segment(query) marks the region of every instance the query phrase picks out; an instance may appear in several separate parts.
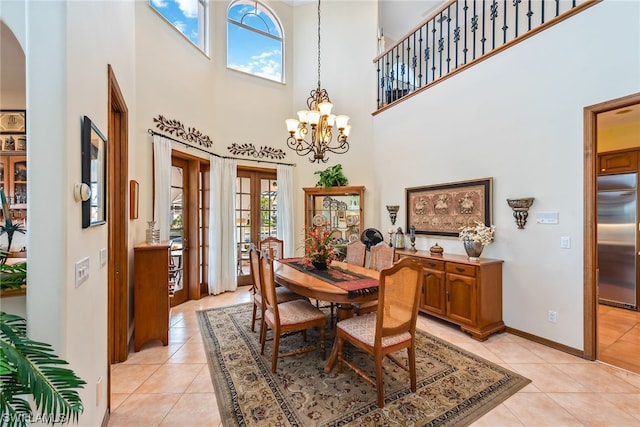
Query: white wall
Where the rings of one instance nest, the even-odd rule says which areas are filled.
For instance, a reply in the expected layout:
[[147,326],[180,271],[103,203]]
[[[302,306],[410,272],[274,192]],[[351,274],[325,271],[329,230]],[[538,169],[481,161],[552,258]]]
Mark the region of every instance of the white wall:
[[[371,112],[375,109],[375,67],[372,62],[376,54],[377,1],[330,1],[321,3],[321,85],[327,91],[334,106],[334,112],[350,116],[351,132],[349,137],[350,149],[346,154],[338,155],[330,153],[328,163],[310,163],[306,157],[296,157],[296,198],[294,202],[298,208],[295,219],[297,235],[297,246],[301,255],[303,242],[304,220],[304,195],[302,187],[314,187],[319,177],[313,173],[340,163],[350,185],[365,185],[365,227],[375,227],[380,221],[376,207],[379,203],[379,194],[375,184],[375,176],[378,172],[374,166],[372,149],[373,133]],[[310,91],[317,87],[317,2],[294,7],[294,18],[295,26],[293,34],[294,52],[294,91],[291,106],[284,118],[295,118],[296,111],[305,108]],[[285,140],[284,124],[278,134],[278,138]]]
[[[29,183],[28,192],[29,208],[27,317],[30,337],[53,344],[55,350],[87,384],[80,394],[85,408],[78,425],[100,425],[106,410],[107,348],[107,270],[99,266],[99,250],[107,245],[107,227],[103,226],[82,230],[81,225],[81,205],[74,200],[72,194],[73,184],[80,181],[80,150],[81,116],[88,115],[107,135],[107,64],[112,64],[130,111],[130,117],[135,121],[133,3],[102,1],[87,2],[35,1],[14,9],[7,6],[17,2],[3,3],[3,17],[25,47],[28,74],[27,79],[28,139]],[[77,289],[74,283],[75,261],[87,256],[90,260],[90,277]],[[101,387],[95,386],[99,378],[103,379]]]
[[[583,348],[583,107],[636,92],[640,89],[640,15],[638,2],[607,1],[599,4],[493,57],[374,117],[375,169],[392,173],[377,176],[383,199],[401,202],[399,217],[405,219],[404,188],[409,187],[489,177],[493,177],[493,222],[496,226],[495,242],[484,249],[483,256],[503,259],[503,315],[506,325],[577,349]],[[525,230],[517,229],[506,198],[535,197]],[[449,253],[464,253],[461,242],[454,238],[418,236],[416,247],[426,250],[437,241]],[[560,220],[558,225],[542,225],[535,222],[536,212],[558,211]],[[571,237],[571,249],[560,249],[560,236]],[[547,310],[557,310],[559,320],[554,324],[547,321]],[[385,208],[382,203],[376,207],[382,213]]]

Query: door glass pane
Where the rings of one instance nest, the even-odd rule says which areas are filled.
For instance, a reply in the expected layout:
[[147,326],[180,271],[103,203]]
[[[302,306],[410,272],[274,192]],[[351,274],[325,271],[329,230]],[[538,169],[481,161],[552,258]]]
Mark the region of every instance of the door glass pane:
[[237,272],[238,276],[245,276],[250,275],[250,269],[248,253],[251,241],[251,235],[250,231],[251,225],[251,219],[250,215],[251,205],[251,179],[247,177],[237,177],[236,211],[235,215],[236,225],[236,238],[238,243],[237,254]]
[[277,237],[277,187],[276,180],[270,179],[260,179],[260,215],[261,219],[260,228],[260,241],[270,236]]
[[183,222],[183,200],[184,192],[183,169],[172,165],[171,184],[170,219],[171,217],[170,230],[171,258],[171,281],[173,284],[173,292],[183,289],[183,279],[182,275],[183,269],[183,239],[184,235]]

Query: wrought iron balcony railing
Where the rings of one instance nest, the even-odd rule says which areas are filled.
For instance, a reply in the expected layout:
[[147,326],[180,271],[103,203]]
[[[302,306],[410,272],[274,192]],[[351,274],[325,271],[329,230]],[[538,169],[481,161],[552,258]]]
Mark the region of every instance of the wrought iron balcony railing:
[[381,111],[403,97],[425,88],[540,31],[602,0],[452,0],[445,4],[408,35],[374,60],[377,67],[377,112]]

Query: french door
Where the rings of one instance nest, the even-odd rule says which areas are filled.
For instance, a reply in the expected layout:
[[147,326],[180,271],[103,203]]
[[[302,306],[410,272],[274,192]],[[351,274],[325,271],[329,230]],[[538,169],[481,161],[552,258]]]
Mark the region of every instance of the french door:
[[251,284],[249,257],[249,250],[251,243],[256,244],[267,237],[272,236],[276,237],[277,227],[277,194],[276,171],[272,169],[238,167],[237,171],[235,216],[237,248],[237,273],[239,286]]
[[189,162],[183,159],[172,157],[170,211],[171,219],[169,236],[171,248],[171,263],[170,267],[171,291],[173,295],[171,301],[171,307],[187,301],[188,297],[188,288],[184,285],[190,283],[189,278],[189,268],[184,268],[189,265],[189,235],[188,231],[190,226],[189,220],[190,216],[189,207],[189,203],[185,203],[188,197],[190,191],[189,180],[185,178],[188,174]]

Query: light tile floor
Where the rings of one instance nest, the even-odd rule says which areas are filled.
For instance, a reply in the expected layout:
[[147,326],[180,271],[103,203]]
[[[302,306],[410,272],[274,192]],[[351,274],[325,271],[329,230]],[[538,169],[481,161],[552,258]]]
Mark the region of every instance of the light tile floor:
[[598,319],[597,323],[598,335],[598,359],[606,363],[621,367],[636,373],[640,373],[640,312],[599,304],[598,309]]
[[[485,343],[474,340],[454,326],[420,315],[418,321],[419,328],[489,360],[521,374],[532,380],[530,384],[474,423],[475,427],[526,426],[640,426],[640,375],[602,363],[587,361],[507,333],[492,335]],[[172,309],[169,345],[149,344],[137,353],[132,353],[127,361],[112,366],[111,416],[109,426],[221,426],[214,390],[211,382],[195,313],[198,310],[235,304],[250,301],[249,287],[242,287],[237,291],[188,302]]]

